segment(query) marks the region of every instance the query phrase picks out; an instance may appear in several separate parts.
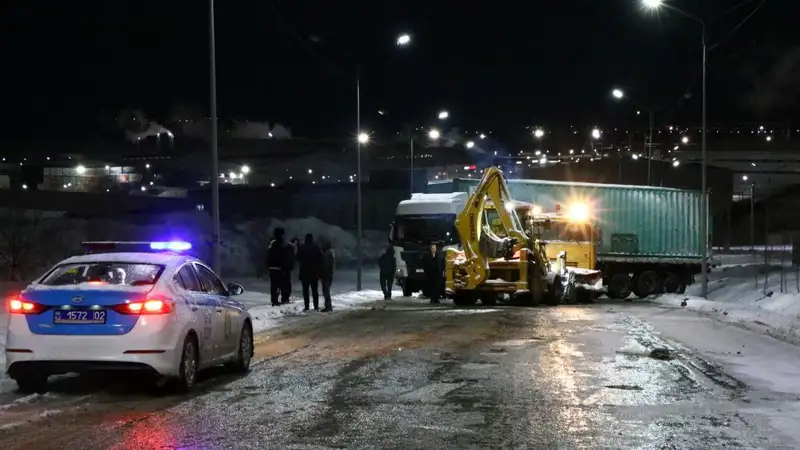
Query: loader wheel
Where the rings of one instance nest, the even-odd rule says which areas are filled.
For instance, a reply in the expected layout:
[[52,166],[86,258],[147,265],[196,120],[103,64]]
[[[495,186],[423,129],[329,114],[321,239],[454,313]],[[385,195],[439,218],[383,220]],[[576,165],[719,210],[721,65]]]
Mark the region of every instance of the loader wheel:
[[627,299],[630,295],[632,291],[632,284],[631,279],[627,273],[616,273],[609,278],[608,285],[608,290],[607,294],[610,299]]
[[489,293],[485,293],[480,296],[481,301],[482,306],[494,306],[497,304],[498,296],[497,294]]
[[561,304],[563,300],[564,294],[564,287],[559,277],[556,277],[553,282],[545,296],[545,300],[548,305],[553,306],[557,306]]
[[453,301],[454,305],[459,306],[474,306],[477,301],[477,296],[472,293],[457,292],[453,296]]
[[633,291],[636,296],[640,298],[645,298],[650,295],[660,293],[662,290],[663,283],[657,272],[648,270],[636,275],[634,281],[634,287]]
[[593,295],[593,291],[588,290],[579,288],[580,289],[576,289],[576,293],[577,303],[582,304],[591,304],[594,300]]

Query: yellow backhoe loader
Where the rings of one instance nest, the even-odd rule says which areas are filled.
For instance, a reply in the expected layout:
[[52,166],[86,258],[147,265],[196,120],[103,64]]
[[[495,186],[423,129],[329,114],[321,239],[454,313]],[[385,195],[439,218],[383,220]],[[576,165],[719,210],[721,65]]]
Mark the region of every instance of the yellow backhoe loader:
[[[515,304],[528,305],[543,303],[554,305],[562,303],[573,290],[568,273],[565,254],[559,255],[552,263],[547,256],[545,246],[541,240],[533,237],[542,234],[532,229],[539,226],[526,218],[521,220],[516,209],[519,203],[512,200],[502,172],[498,168],[490,167],[485,170],[482,178],[463,209],[457,216],[455,224],[462,250],[448,249],[446,263],[446,294],[454,299],[455,305],[473,305],[480,299],[484,305],[494,305],[501,295],[509,295]],[[493,209],[502,228],[502,237],[492,231],[490,219],[486,216],[489,209]]]

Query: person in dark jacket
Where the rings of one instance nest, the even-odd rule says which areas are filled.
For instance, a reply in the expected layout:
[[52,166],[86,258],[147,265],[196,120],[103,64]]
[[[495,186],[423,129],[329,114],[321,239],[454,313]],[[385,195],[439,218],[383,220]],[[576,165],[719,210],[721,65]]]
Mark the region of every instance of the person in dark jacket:
[[305,237],[305,242],[298,247],[297,254],[297,259],[299,266],[299,280],[301,281],[305,308],[305,312],[309,310],[309,289],[313,298],[313,302],[314,310],[319,310],[319,294],[318,290],[320,275],[322,267],[323,254],[321,248],[313,241],[313,235],[309,233]]
[[379,266],[379,276],[381,288],[384,294],[384,300],[391,300],[393,282],[396,270],[396,265],[395,254],[393,246],[388,246],[385,252],[380,257],[378,262]]
[[320,275],[323,296],[325,304],[322,310],[324,312],[331,312],[332,308],[331,289],[332,281],[335,269],[335,254],[331,246],[330,242],[326,241],[322,243],[322,255],[323,253]]
[[276,228],[273,233],[273,237],[268,246],[267,259],[267,267],[270,279],[270,284],[271,302],[273,306],[279,306],[281,297],[288,301],[290,293],[290,285],[288,292],[286,285],[286,270],[290,261],[290,248],[285,241],[285,232],[283,228]]
[[443,293],[444,275],[445,265],[444,252],[439,249],[436,243],[431,243],[429,252],[426,253],[423,262],[428,289],[427,290],[431,303],[438,303]]

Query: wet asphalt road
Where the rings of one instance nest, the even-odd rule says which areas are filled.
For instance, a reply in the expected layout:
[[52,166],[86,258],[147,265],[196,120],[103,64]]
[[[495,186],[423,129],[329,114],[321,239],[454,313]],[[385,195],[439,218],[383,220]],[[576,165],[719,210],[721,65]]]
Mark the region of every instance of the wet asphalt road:
[[[786,441],[759,417],[742,411],[753,406],[748,387],[708,361],[657,335],[647,320],[669,312],[649,303],[525,309],[507,308],[455,310],[449,305],[433,306],[401,300],[382,310],[359,310],[290,320],[286,327],[261,337],[256,350],[260,360],[248,375],[239,379],[212,370],[194,395],[158,397],[138,386],[138,380],[68,379],[52,382],[52,393],[34,399],[0,399],[0,448],[148,449],[175,448],[225,449],[230,448],[387,448],[391,449],[590,448],[714,449],[719,448],[796,448],[796,443]],[[671,361],[650,358],[649,349],[671,347]],[[22,423],[11,424],[16,414]]]

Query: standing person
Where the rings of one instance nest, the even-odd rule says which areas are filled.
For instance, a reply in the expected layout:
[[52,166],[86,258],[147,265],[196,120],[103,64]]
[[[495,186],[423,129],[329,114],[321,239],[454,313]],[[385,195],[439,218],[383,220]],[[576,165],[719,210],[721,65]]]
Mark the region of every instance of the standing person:
[[332,310],[331,288],[333,276],[335,268],[335,254],[331,246],[330,242],[326,241],[322,243],[322,250],[323,254],[322,263],[320,274],[322,289],[325,305],[321,312],[331,312]]
[[297,252],[297,259],[299,266],[299,280],[301,281],[304,301],[305,311],[309,311],[309,288],[313,299],[313,304],[315,312],[319,310],[319,294],[318,290],[320,275],[322,267],[323,253],[319,246],[314,242],[313,235],[310,233],[305,235],[305,240],[304,244],[300,245]]
[[285,233],[284,228],[274,228],[273,237],[268,246],[267,259],[267,267],[270,280],[271,306],[280,306],[280,301],[279,295],[288,298],[288,294],[284,293],[285,287],[284,273],[287,263],[288,252],[285,240]]
[[443,252],[439,250],[437,244],[432,242],[429,248],[429,252],[425,255],[424,264],[425,274],[431,303],[438,304],[442,294],[442,284],[444,280],[444,261]]
[[393,280],[396,270],[396,263],[394,250],[393,246],[390,245],[380,257],[378,262],[379,266],[379,275],[381,288],[383,292],[385,300],[391,300]]
[[281,304],[287,304],[291,303],[292,282],[291,277],[292,272],[294,269],[296,259],[298,238],[292,238],[289,244],[285,245],[285,263],[282,275]]

